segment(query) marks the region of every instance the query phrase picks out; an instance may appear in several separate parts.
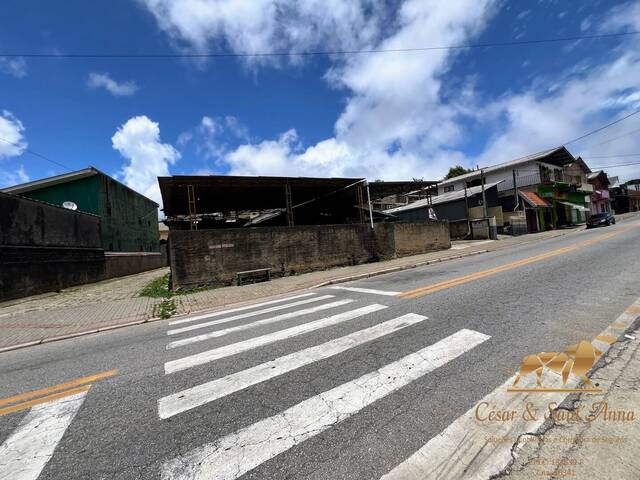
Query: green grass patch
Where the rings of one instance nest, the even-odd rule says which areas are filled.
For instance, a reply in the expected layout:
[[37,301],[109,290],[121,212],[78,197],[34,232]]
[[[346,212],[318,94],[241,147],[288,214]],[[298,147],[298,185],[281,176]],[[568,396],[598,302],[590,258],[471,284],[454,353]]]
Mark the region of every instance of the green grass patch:
[[176,313],[177,308],[174,299],[164,299],[160,304],[156,305],[155,310],[155,315],[163,319],[168,319]]
[[144,297],[159,298],[170,298],[172,294],[169,288],[169,273],[153,280],[142,289],[139,295]]

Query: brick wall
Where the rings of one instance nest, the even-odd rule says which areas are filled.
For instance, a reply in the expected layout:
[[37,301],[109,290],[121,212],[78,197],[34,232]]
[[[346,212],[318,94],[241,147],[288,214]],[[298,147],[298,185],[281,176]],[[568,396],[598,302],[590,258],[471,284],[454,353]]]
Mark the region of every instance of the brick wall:
[[228,229],[192,231],[176,230],[170,232],[170,263],[174,288],[208,284],[228,284],[233,282],[237,272],[262,268],[272,268],[272,275],[285,275],[360,263],[448,248],[450,244],[447,222],[391,223],[376,224],[373,233],[368,224]]

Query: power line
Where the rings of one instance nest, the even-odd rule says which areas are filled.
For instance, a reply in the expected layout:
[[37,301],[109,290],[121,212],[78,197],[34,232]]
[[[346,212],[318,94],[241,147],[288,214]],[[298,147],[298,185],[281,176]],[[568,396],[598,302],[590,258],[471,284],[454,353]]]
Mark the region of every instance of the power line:
[[0,53],[0,57],[12,58],[16,57],[31,58],[50,58],[83,59],[94,58],[101,59],[130,58],[134,59],[193,58],[216,58],[239,57],[276,57],[346,55],[385,53],[402,53],[447,50],[452,50],[529,45],[564,42],[582,40],[613,38],[640,34],[640,30],[624,32],[551,38],[514,41],[493,42],[457,45],[388,49],[335,50],[296,52],[267,52],[245,53],[220,52],[208,53],[161,53],[157,54],[149,53],[134,54],[130,53],[89,53],[85,54],[79,53]]
[[640,156],[640,153],[635,153],[631,154],[605,155],[595,155],[587,156],[584,158],[614,158],[627,157],[631,157]]
[[587,147],[587,150],[592,148],[606,144],[624,137],[629,136],[635,133],[640,132],[640,127],[639,129],[635,129],[624,134],[596,144]]
[[52,163],[65,169],[69,171],[73,171],[74,170],[58,162],[36,152],[27,148],[23,148],[23,145],[18,144],[10,141],[0,137],[0,141],[1,141],[14,146],[21,149],[26,152]]
[[629,163],[607,165],[595,166],[591,168],[596,169],[604,169],[613,168],[624,167],[629,166],[640,165],[640,162],[631,162]]
[[639,109],[623,117],[616,120],[596,129],[586,133],[570,141],[563,144],[565,146],[578,141],[605,129],[613,125],[623,121],[631,117],[640,113],[640,109]]

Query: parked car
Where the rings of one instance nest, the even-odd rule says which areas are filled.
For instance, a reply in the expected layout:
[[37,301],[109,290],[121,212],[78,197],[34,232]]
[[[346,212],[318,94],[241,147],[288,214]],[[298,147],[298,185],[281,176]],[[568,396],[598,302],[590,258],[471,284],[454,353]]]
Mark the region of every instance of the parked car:
[[592,228],[602,226],[608,226],[616,223],[614,215],[610,213],[606,212],[607,213],[599,213],[591,215],[586,224],[587,228]]

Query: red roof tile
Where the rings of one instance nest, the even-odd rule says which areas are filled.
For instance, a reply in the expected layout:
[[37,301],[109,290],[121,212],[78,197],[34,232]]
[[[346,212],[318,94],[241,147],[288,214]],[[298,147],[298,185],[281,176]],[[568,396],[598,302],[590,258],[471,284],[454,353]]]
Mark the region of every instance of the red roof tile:
[[539,208],[550,207],[550,204],[540,197],[537,193],[533,192],[523,191],[518,192],[531,206]]

